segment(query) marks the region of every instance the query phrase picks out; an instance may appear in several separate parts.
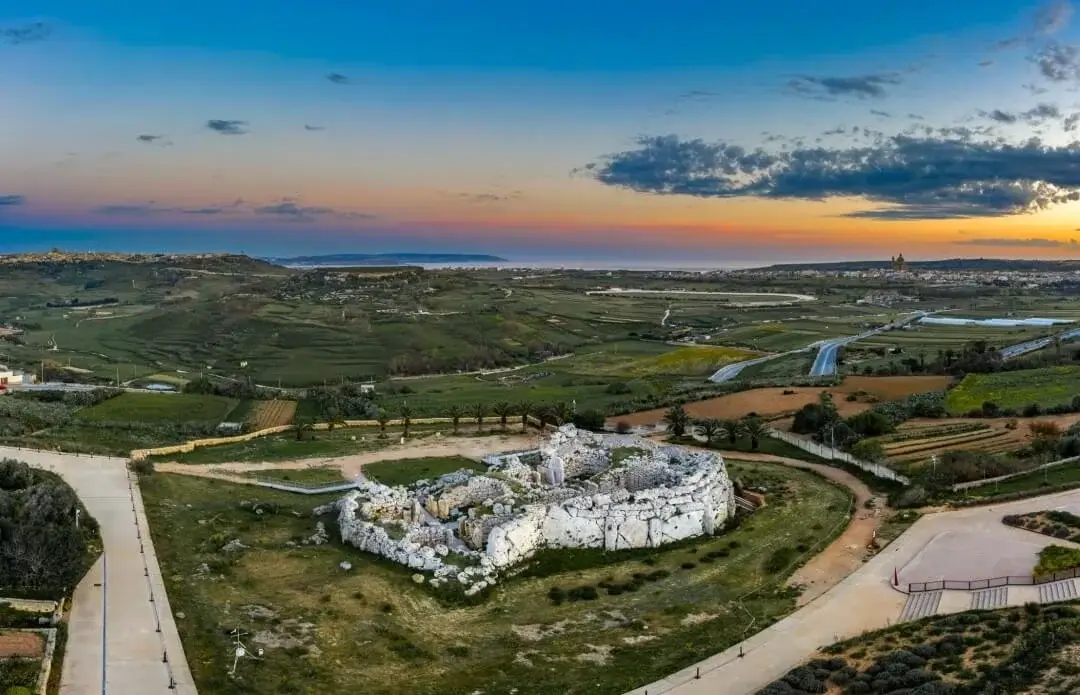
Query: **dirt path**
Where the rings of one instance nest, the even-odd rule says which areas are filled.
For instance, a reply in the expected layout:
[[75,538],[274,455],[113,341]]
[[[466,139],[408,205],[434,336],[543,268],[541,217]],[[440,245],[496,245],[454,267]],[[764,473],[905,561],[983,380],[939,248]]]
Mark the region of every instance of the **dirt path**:
[[183,474],[249,484],[256,482],[239,474],[269,470],[299,470],[311,468],[337,468],[341,472],[343,480],[354,480],[366,464],[384,461],[419,458],[460,456],[477,460],[488,454],[537,447],[536,435],[514,434],[501,434],[487,437],[465,437],[447,438],[433,441],[429,438],[412,440],[403,445],[396,445],[385,449],[342,457],[316,458],[275,462],[237,462],[201,465],[197,464],[165,463],[155,463],[155,471]]
[[[780,456],[730,451],[719,451],[725,459],[774,463],[815,472],[830,480],[846,487],[852,491],[855,497],[855,513],[848,526],[838,538],[794,573],[788,582],[789,586],[804,586],[796,605],[805,605],[839,583],[862,565],[868,556],[867,549],[876,531],[889,512],[883,499],[875,496],[865,484],[853,475],[841,469]],[[867,509],[864,504],[871,499],[875,499],[874,509]]]

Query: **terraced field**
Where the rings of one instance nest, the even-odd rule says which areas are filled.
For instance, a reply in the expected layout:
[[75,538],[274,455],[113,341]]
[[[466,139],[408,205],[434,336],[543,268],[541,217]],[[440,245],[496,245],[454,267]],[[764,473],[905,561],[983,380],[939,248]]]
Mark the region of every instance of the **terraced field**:
[[297,408],[297,401],[289,400],[272,400],[258,402],[251,416],[253,426],[255,430],[291,424]]
[[917,467],[948,451],[979,451],[989,453],[1004,453],[1017,450],[1026,444],[1026,429],[1007,429],[1002,425],[983,422],[959,422],[939,425],[918,425],[902,428],[896,433],[877,439],[882,445],[888,461],[900,468]]

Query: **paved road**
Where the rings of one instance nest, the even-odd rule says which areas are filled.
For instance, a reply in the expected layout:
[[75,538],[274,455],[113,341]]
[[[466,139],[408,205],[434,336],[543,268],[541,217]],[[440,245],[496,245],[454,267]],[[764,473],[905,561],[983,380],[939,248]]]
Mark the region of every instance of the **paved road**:
[[[895,568],[902,586],[910,582],[943,579],[982,579],[986,576],[944,577],[941,572],[956,572],[957,564],[947,567],[932,567],[927,561],[927,556],[949,557],[974,573],[987,570],[980,564],[1001,562],[1001,551],[1016,554],[1008,562],[1026,561],[1033,567],[1037,549],[1059,541],[1002,525],[1002,516],[1080,504],[1080,491],[1070,491],[1011,503],[927,515],[886,548],[829,591],[782,620],[729,649],[660,680],[632,691],[626,695],[751,695],[830,643],[895,623],[899,619],[907,596],[890,585]],[[968,610],[968,595],[936,608],[938,613]],[[1027,600],[1026,592],[1017,590],[1010,602]]]
[[865,339],[884,332],[898,328],[929,315],[929,312],[919,311],[879,328],[864,332],[858,335],[822,341],[818,345],[818,353],[811,368],[809,375],[813,377],[831,376],[837,373],[837,356],[839,348],[856,341]]
[[1080,328],[1069,330],[1055,336],[1034,339],[1000,349],[999,353],[1003,359],[1009,359],[1047,347],[1054,342],[1055,337],[1063,341],[1070,340],[1080,336]]
[[[170,608],[149,534],[141,496],[133,475],[129,475],[125,459],[82,456],[0,447],[0,458],[14,458],[61,475],[70,484],[101,527],[105,552],[75,590],[61,681],[60,695],[151,695],[155,693],[189,695],[197,694]],[[176,686],[170,691],[170,677]]]
[[807,347],[797,350],[770,355],[724,366],[717,371],[710,377],[710,381],[717,383],[722,383],[734,379],[745,369],[751,366],[759,364],[783,357],[807,351],[812,348]]

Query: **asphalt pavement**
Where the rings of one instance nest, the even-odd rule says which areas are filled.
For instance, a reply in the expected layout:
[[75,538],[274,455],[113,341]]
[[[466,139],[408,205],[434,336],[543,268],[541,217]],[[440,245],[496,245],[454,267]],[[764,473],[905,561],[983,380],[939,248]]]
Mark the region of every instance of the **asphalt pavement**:
[[0,447],[0,458],[12,458],[59,474],[74,490],[100,526],[105,552],[76,588],[68,625],[68,637],[61,676],[60,695],[148,695],[197,694],[167,597],[149,531],[136,478],[128,472],[126,459],[68,454]]

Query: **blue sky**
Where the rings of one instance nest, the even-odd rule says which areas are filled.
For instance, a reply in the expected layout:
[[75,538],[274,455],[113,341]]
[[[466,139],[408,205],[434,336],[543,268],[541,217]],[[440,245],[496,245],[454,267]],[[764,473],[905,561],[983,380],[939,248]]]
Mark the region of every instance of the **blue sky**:
[[[152,248],[211,243],[234,249],[408,250],[415,246],[546,257],[637,250],[687,257],[862,256],[901,244],[913,255],[1064,253],[1080,220],[1070,190],[1080,190],[1080,164],[1032,172],[996,158],[993,172],[946,172],[958,156],[984,162],[995,137],[1017,144],[1039,136],[1039,159],[1072,141],[1080,64],[1067,2],[895,3],[777,1],[753,3],[534,2],[502,3],[191,2],[176,4],[42,0],[33,4],[0,1],[0,92],[8,95],[0,153],[0,197],[0,251],[66,245]],[[897,171],[906,188],[850,180],[792,188],[793,167],[809,158],[852,170],[859,147],[878,148],[894,167],[919,158],[923,182]],[[742,177],[766,178],[751,186],[722,179],[731,145],[781,154],[782,161],[741,159]],[[930,170],[951,180],[926,183]]]

